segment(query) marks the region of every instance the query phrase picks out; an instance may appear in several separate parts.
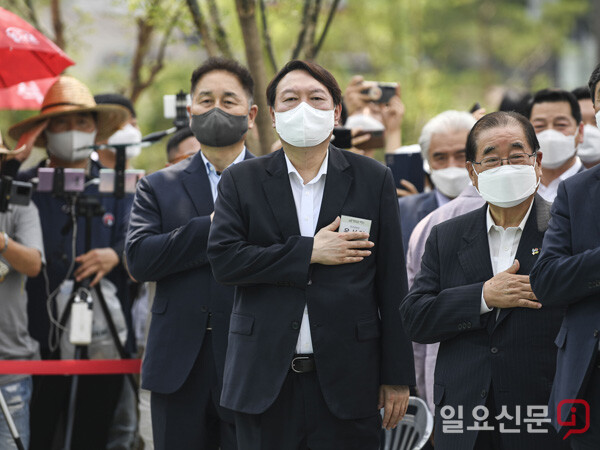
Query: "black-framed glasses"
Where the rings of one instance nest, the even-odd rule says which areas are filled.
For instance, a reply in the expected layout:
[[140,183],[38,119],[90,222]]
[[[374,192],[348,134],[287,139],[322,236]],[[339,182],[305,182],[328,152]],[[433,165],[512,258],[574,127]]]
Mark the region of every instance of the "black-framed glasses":
[[472,161],[472,165],[473,164],[481,165],[485,169],[489,169],[499,167],[502,165],[502,161],[506,161],[510,165],[524,165],[529,163],[529,158],[535,156],[536,154],[535,152],[531,154],[523,153],[515,153],[511,154],[508,158],[503,158],[492,156],[484,158],[479,162]]

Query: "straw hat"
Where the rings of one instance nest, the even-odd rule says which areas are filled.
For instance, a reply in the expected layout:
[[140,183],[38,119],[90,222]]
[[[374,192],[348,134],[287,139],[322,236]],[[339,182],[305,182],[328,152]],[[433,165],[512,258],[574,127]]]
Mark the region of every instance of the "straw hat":
[[[97,115],[97,141],[102,141],[107,139],[129,119],[131,113],[123,106],[106,104],[97,105],[89,89],[77,79],[69,76],[60,76],[56,82],[51,86],[44,98],[41,109],[38,115],[17,123],[10,128],[8,134],[17,141],[23,133],[29,130],[42,121],[58,116],[70,113],[80,113],[91,112]],[[35,142],[35,146],[46,147],[46,134],[42,132]]]
[[0,133],[0,155],[13,155],[19,153],[24,150],[26,146],[24,145],[20,148],[19,149],[11,150],[7,147],[4,144],[1,132]]

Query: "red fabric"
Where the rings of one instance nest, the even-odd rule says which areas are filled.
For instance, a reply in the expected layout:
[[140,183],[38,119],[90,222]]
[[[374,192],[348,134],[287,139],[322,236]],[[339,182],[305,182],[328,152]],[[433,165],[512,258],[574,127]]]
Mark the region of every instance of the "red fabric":
[[0,374],[4,375],[9,374],[53,375],[64,375],[119,374],[140,373],[141,363],[141,359],[119,359],[117,360],[33,360],[6,360],[0,361]]
[[64,52],[49,39],[28,23],[18,16],[0,7],[0,87],[6,87],[26,81],[58,76],[66,67],[75,64]]

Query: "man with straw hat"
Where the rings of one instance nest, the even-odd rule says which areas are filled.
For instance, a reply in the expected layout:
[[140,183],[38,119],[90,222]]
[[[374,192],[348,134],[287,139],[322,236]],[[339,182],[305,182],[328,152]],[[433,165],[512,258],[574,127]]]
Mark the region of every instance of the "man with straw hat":
[[[91,250],[85,252],[85,218],[75,216],[66,198],[36,191],[32,198],[40,212],[47,264],[44,270],[48,280],[46,287],[45,276],[32,277],[27,284],[28,297],[29,329],[32,336],[39,341],[42,358],[57,358],[59,353],[51,338],[55,330],[51,330],[49,313],[56,319],[57,312],[52,301],[47,308],[48,294],[60,289],[64,281],[70,278],[80,281],[90,277],[92,287],[105,277],[116,286],[127,322],[131,323],[126,291],[127,277],[121,258],[132,196],[119,199],[110,196],[98,197],[104,211],[102,216],[91,219]],[[36,176],[39,167],[85,169],[87,181],[98,177],[100,165],[89,158],[94,143],[108,139],[129,117],[128,109],[118,105],[97,105],[90,91],[83,83],[69,76],[61,76],[49,90],[45,97],[39,114],[10,127],[9,135],[17,140],[26,133],[30,133],[29,141],[47,149],[48,158],[36,167],[19,174],[19,179],[28,180]],[[105,448],[106,435],[121,388],[123,376],[86,376],[79,380],[73,440],[73,448]],[[63,377],[42,377],[36,379],[31,415],[32,439],[31,448],[47,448],[57,430],[61,415],[66,414],[70,379]],[[83,195],[98,196],[97,185],[87,182]],[[64,359],[74,355],[62,355]]]
[[[31,360],[39,358],[39,345],[29,334],[27,327],[27,294],[21,287],[28,276],[32,277],[37,276],[41,269],[43,258],[43,245],[40,221],[36,206],[31,203],[27,206],[9,205],[5,211],[0,211],[0,303],[2,310],[0,317],[0,360],[15,359]],[[28,447],[29,437],[29,406],[32,389],[31,375],[0,375],[0,389],[5,400],[11,405],[10,412],[24,446]],[[12,448],[13,440],[4,416],[0,414],[0,448]],[[4,166],[5,159],[16,154],[20,151],[11,151],[4,145],[0,133],[0,163]],[[1,186],[8,180],[3,178]]]

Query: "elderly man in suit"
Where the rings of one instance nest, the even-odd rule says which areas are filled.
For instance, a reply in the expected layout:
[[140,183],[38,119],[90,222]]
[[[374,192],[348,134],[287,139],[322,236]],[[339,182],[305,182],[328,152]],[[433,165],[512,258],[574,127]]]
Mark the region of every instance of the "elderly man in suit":
[[[549,397],[556,355],[553,343],[564,313],[563,308],[542,308],[530,288],[528,274],[538,255],[549,216],[549,204],[535,194],[541,175],[540,163],[542,159],[533,128],[526,118],[517,113],[496,112],[483,117],[474,125],[467,142],[468,169],[473,183],[487,203],[484,207],[433,227],[427,242],[420,271],[409,294],[402,303],[401,312],[407,333],[415,341],[425,343],[440,342],[435,374],[434,401],[436,408],[435,445],[443,449],[505,449],[542,450],[563,448],[562,442],[548,426],[542,425],[536,430],[525,419],[538,416],[547,421],[543,408]],[[454,433],[449,429],[448,419],[453,419]]]
[[[561,434],[576,431],[567,438],[573,449],[600,449],[600,360],[598,356],[600,321],[600,176],[600,166],[596,166],[561,183],[554,203],[548,231],[545,236],[541,254],[531,273],[531,282],[534,292],[540,297],[544,307],[557,306],[567,306],[565,318],[556,339],[558,350],[556,373],[549,406],[554,425]],[[600,111],[600,64],[592,74],[589,84],[597,116]],[[589,413],[589,421],[586,417],[586,408]],[[574,414],[576,420],[572,424]]]
[[253,82],[249,71],[234,61],[212,57],[194,71],[191,81],[192,104],[188,108],[191,128],[203,149],[185,161],[144,177],[139,183],[133,208],[126,246],[128,264],[133,277],[140,281],[156,281],[157,285],[152,310],[152,317],[142,372],[142,387],[151,391],[151,408],[154,443],[156,449],[236,449],[236,440],[232,413],[219,406],[219,402],[233,294],[233,288],[221,285],[214,279],[207,257],[207,244],[221,172],[227,167],[251,157],[244,144],[247,131],[253,127],[257,106],[253,104]]
[[[239,449],[378,449],[382,421],[378,408],[385,407],[383,426],[394,427],[407,410],[408,386],[414,384],[412,349],[400,324],[398,309],[402,293],[407,289],[395,188],[390,170],[370,158],[339,150],[328,143],[341,112],[341,91],[333,75],[314,63],[295,60],[288,63],[272,80],[266,91],[274,125],[284,148],[269,155],[227,169],[223,174],[209,240],[208,256],[217,280],[237,286],[232,314],[221,404],[235,411]],[[339,229],[341,216],[349,216],[347,229]]]
[[431,191],[398,199],[401,219],[403,246],[407,251],[410,236],[416,225],[426,216],[437,208],[456,198],[469,183],[469,176],[465,166],[465,148],[467,136],[475,121],[471,114],[461,111],[448,110],[439,114],[433,118],[423,127],[419,141],[422,157],[426,163],[425,167],[435,188]]

